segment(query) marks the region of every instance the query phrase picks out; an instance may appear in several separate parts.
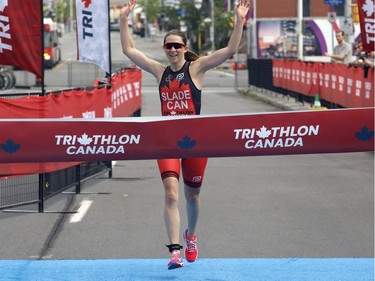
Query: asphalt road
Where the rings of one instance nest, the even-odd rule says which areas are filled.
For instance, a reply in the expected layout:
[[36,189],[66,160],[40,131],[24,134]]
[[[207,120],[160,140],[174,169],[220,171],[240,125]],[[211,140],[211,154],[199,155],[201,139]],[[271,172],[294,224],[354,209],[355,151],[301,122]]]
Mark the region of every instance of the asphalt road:
[[[318,258],[363,257],[374,257],[374,153],[346,153],[336,154],[254,157],[220,158],[209,159],[202,191],[202,206],[198,229],[200,258],[285,258],[314,257]],[[168,244],[163,218],[163,189],[155,160],[134,161],[123,161],[114,163],[113,178],[109,179],[104,175],[83,183],[82,195],[62,194],[48,200],[45,207],[47,211],[68,211],[81,209],[79,215],[56,213],[0,213],[0,259],[97,259],[168,258],[167,248],[163,245]],[[212,71],[209,76],[203,98],[202,114],[257,112],[273,112],[281,110],[237,93],[232,85],[234,77],[232,72]],[[144,80],[142,116],[159,116],[159,101],[152,78],[145,73]],[[186,216],[182,191],[180,195],[181,231],[186,225]],[[35,205],[16,209],[37,210]],[[135,42],[143,47],[151,44],[142,44],[141,38]]]

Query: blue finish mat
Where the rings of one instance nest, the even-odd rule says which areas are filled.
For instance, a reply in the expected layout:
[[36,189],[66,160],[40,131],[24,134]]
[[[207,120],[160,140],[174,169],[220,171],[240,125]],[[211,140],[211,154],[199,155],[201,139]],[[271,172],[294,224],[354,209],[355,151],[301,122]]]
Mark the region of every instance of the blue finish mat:
[[328,281],[368,281],[374,280],[374,259],[369,258],[263,258],[243,259],[202,258],[191,264],[186,262],[183,268],[167,271],[167,259],[124,259],[90,260],[0,260],[0,281],[7,281],[23,280],[32,281],[58,281],[62,280],[73,281],[140,280],[189,280],[228,281],[252,280],[261,281],[299,280],[307,281],[311,280]]

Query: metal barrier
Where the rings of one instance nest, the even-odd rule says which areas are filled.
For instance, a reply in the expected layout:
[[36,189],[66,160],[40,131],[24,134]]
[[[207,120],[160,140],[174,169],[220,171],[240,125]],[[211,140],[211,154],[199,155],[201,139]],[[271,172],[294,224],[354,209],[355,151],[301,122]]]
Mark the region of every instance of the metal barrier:
[[39,178],[37,174],[35,175],[31,175],[14,177],[2,180],[0,180],[0,209],[8,208],[10,207],[31,204],[39,202]]
[[[307,103],[313,106],[315,98],[314,95],[310,96],[302,93],[293,91],[289,89],[274,86],[273,81],[273,64],[272,59],[253,59],[249,58],[247,62],[248,64],[248,83],[249,85],[257,88],[257,90],[264,91],[268,91],[274,93],[280,94],[287,98],[291,97],[295,99],[296,102]],[[337,101],[330,100],[326,100],[320,97],[321,106],[332,109],[337,108],[343,108],[344,106],[337,103]]]
[[[11,177],[0,180],[0,210],[20,206],[32,204],[38,204],[38,212],[44,212],[44,206],[45,200],[70,188],[75,187],[74,193],[78,194],[81,193],[81,183],[99,175],[104,173],[108,173],[108,178],[112,177],[112,161],[99,161],[95,162],[84,163],[61,170],[43,174],[36,174],[24,176]],[[99,77],[105,77],[105,72],[94,64],[72,61],[59,64],[59,78],[53,85],[48,82],[48,72],[46,72],[47,87],[60,87],[64,88],[85,87],[93,87],[95,80]],[[30,88],[35,86],[35,75],[24,71],[14,71],[17,82],[16,87],[23,88]],[[39,91],[23,93],[9,92],[0,93],[0,97],[9,99],[13,99],[25,96],[39,95]],[[112,72],[115,73],[124,69],[123,62],[112,62]],[[141,109],[137,109],[132,116],[141,116]],[[59,91],[54,94],[61,93]]]
[[[84,163],[61,170],[43,174],[38,174],[23,176],[18,176],[0,180],[0,209],[5,209],[20,206],[34,204],[38,204],[38,212],[44,212],[44,204],[47,199],[70,188],[75,187],[74,194],[81,194],[81,183],[104,173],[108,173],[108,178],[112,178],[112,166],[111,161],[96,162]],[[15,210],[7,210],[9,211],[22,212]]]
[[262,91],[268,91],[275,92],[281,94],[286,97],[292,96],[298,101],[304,102],[304,99],[297,94],[299,93],[293,93],[285,89],[276,87],[273,86],[273,80],[272,59],[253,59],[249,58],[247,64],[248,62],[248,85],[254,86],[258,88]]

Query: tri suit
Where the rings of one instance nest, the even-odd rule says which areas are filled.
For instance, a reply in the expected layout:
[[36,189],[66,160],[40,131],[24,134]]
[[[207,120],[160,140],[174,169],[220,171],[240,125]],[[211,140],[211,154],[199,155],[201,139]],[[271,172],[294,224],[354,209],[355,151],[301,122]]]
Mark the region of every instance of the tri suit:
[[[161,104],[161,110],[162,116],[172,116],[195,115],[199,115],[201,110],[201,91],[196,87],[191,78],[189,70],[191,61],[186,61],[182,68],[175,72],[168,66],[165,70],[159,85],[159,93]],[[207,162],[207,158],[191,158],[187,159],[181,159],[181,165],[180,163],[180,159],[157,159],[159,168],[162,179],[173,177],[179,179],[180,175],[180,168],[182,168],[182,174],[185,185],[192,187],[201,187]]]

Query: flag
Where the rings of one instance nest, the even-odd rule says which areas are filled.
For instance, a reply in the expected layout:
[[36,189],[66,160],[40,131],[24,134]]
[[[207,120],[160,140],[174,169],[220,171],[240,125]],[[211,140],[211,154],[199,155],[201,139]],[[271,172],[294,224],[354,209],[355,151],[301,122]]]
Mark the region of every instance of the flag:
[[336,14],[335,10],[334,5],[330,4],[329,9],[328,20],[330,21],[334,31],[335,31],[335,32],[340,30],[340,29],[337,23],[336,22]]
[[375,36],[374,34],[375,18],[374,20],[375,13],[374,0],[357,0],[358,6],[360,22],[361,35],[363,50],[367,52],[374,51]]
[[0,64],[16,66],[35,74],[40,77],[42,76],[43,66],[42,37],[42,14],[41,10],[42,0],[0,0]]
[[108,20],[109,22],[108,14],[109,12],[108,1],[98,0],[76,0],[77,30],[78,56],[78,60],[82,62],[88,62],[93,63],[99,66],[108,73],[110,73],[109,50],[109,35]]

